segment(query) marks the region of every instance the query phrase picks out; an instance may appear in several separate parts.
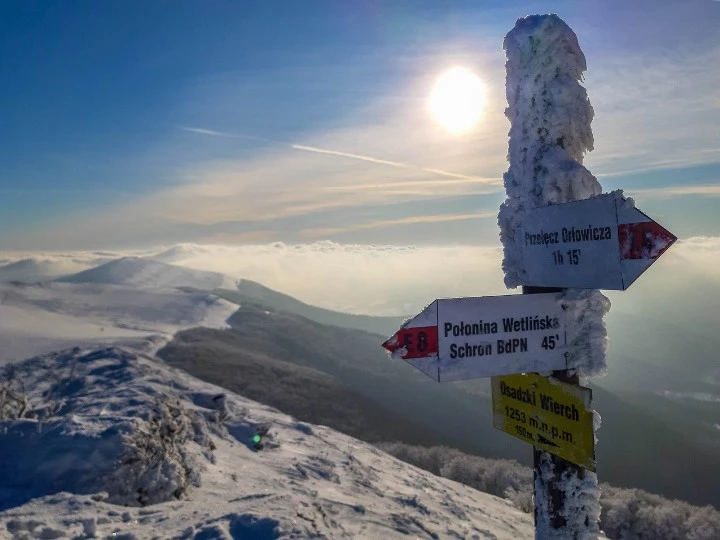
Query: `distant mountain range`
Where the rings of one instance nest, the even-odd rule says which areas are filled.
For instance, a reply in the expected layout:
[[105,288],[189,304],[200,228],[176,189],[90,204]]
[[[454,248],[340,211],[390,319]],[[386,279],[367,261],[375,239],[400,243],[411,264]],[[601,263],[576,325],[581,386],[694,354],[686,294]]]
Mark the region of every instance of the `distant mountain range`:
[[[177,288],[187,291],[209,291],[241,307],[231,319],[231,331],[196,329],[181,333],[162,353],[166,360],[208,380],[240,390],[298,416],[308,414],[318,422],[374,433],[372,437],[385,438],[389,431],[377,420],[386,418],[397,438],[410,443],[444,444],[487,457],[513,458],[529,464],[530,447],[492,428],[488,380],[438,385],[403,362],[390,362],[379,344],[399,327],[403,318],[353,315],[315,307],[246,279],[237,281],[222,274],[179,267],[156,259],[183,258],[187,252],[175,250],[155,258],[125,258],[61,279],[65,282],[119,285],[140,288]],[[607,320],[611,342],[608,356],[609,376],[592,383],[595,406],[604,419],[597,448],[598,470],[602,480],[624,487],[638,487],[699,504],[711,503],[720,507],[720,493],[708,478],[720,477],[720,430],[715,397],[718,388],[716,355],[720,342],[704,326],[676,327],[662,319],[611,310]],[[371,411],[361,420],[362,411]]]

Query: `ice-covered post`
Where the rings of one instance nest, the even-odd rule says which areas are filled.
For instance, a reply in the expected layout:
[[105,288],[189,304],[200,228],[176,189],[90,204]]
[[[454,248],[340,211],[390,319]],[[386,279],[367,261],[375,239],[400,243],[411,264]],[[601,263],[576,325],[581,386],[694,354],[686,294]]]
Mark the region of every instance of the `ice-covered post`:
[[[527,282],[520,250],[520,239],[515,238],[526,211],[533,208],[583,199],[600,194],[601,187],[597,180],[582,164],[584,153],[593,149],[593,138],[590,124],[594,114],[585,90],[580,83],[587,63],[574,33],[557,15],[537,15],[520,19],[505,38],[507,115],[511,123],[509,135],[509,168],[504,177],[507,198],[499,212],[500,237],[504,247],[503,267],[506,286],[514,288]],[[560,458],[534,448],[536,538],[592,538],[599,532],[599,491],[596,475]],[[575,369],[553,373],[554,378],[577,385],[580,378],[604,369],[604,344],[605,332],[602,317],[610,305],[599,292],[529,287],[522,287],[525,294],[565,290],[569,308],[583,329],[571,347]]]

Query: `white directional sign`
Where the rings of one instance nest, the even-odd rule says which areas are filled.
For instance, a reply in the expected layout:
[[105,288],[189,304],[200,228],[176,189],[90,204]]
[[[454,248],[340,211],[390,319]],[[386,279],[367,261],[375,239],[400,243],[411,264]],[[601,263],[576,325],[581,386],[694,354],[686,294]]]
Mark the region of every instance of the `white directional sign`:
[[565,320],[559,293],[546,294],[475,297],[436,300],[415,317],[407,322],[383,344],[385,348],[439,382],[530,372],[544,372],[567,369],[565,354],[567,341]]
[[526,215],[519,237],[526,274],[526,285],[535,286],[626,290],[677,238],[633,206],[616,192],[579,201],[547,206],[531,210]]

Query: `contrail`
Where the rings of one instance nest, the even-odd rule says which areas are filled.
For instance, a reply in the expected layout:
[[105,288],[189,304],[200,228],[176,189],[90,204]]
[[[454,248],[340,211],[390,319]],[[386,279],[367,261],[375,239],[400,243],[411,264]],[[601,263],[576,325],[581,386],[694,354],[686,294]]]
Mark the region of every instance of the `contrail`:
[[298,150],[342,157],[374,163],[386,165],[398,168],[407,168],[419,170],[443,176],[471,180],[480,180],[479,178],[432,168],[428,168],[404,163],[380,159],[369,156],[362,155],[320,148],[296,144],[292,144],[291,147]]
[[383,164],[399,168],[410,168],[410,166],[403,163],[391,161],[355,154],[308,146],[293,144],[292,143],[291,148],[304,151],[336,156],[345,157],[358,160],[366,161],[374,163]]
[[179,129],[194,133],[219,137],[236,138],[254,140],[284,146],[288,144],[275,141],[262,137],[247,135],[230,133],[207,129],[184,126],[175,126]]
[[418,170],[441,176],[459,179],[476,181],[482,183],[496,183],[497,180],[478,177],[432,168],[423,167],[405,163],[387,160],[364,155],[292,143],[287,143],[273,140],[261,137],[246,135],[223,132],[201,128],[182,126],[177,126],[180,130],[206,135],[255,140],[288,147],[296,150],[334,156],[363,161],[399,168],[411,169]]

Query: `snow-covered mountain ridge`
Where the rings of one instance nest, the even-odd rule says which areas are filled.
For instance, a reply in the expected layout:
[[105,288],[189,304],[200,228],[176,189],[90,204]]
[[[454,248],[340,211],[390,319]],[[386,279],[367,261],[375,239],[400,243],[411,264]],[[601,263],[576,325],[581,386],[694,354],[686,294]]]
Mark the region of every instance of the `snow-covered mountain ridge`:
[[34,355],[85,344],[110,343],[152,335],[162,335],[169,339],[179,330],[199,326],[222,328],[227,327],[226,320],[238,307],[207,292],[190,293],[169,289],[140,289],[135,287],[90,283],[51,283],[28,285],[0,284],[0,364],[8,361],[24,359]]
[[[0,494],[0,535],[15,538],[68,538],[117,535],[122,538],[395,538],[523,538],[532,536],[532,518],[505,501],[428,473],[390,457],[369,445],[323,427],[301,423],[275,410],[195,379],[170,367],[153,355],[159,341],[153,339],[118,347],[75,349],[39,356],[16,364],[2,376],[2,387],[19,400],[5,399],[4,416],[22,417],[0,421],[0,461],[4,480]],[[253,451],[251,437],[259,425],[270,426],[264,450]]]
[[72,275],[57,279],[62,282],[107,284],[130,286],[143,289],[160,289],[190,287],[196,289],[209,291],[219,288],[236,288],[236,280],[221,273],[187,268],[149,258],[133,257],[123,257]]

